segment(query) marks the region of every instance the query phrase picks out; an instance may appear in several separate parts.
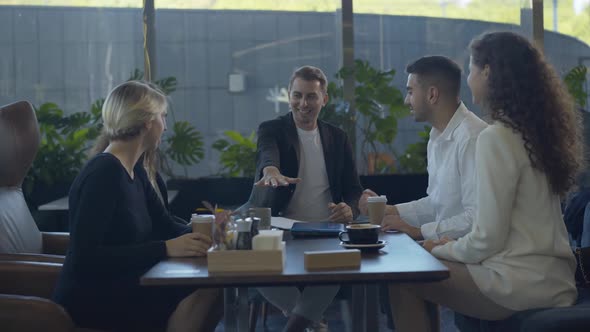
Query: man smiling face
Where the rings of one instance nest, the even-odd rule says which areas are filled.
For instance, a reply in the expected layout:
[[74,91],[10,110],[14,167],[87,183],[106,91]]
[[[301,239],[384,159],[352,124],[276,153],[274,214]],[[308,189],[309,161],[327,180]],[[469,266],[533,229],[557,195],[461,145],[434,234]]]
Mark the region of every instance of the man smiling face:
[[328,100],[328,95],[323,90],[320,81],[316,80],[307,81],[299,77],[296,77],[291,84],[289,94],[289,101],[290,107],[293,113],[293,118],[297,127],[306,131],[314,130],[317,126],[317,120],[322,107],[325,106]]

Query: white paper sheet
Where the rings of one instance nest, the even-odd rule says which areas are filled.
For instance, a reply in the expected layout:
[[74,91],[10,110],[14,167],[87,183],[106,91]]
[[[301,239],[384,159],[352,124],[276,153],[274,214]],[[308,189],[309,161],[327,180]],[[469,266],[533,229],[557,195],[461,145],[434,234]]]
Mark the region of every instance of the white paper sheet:
[[282,217],[272,217],[271,220],[271,226],[274,227],[285,230],[290,230],[294,223],[300,221],[296,220]]

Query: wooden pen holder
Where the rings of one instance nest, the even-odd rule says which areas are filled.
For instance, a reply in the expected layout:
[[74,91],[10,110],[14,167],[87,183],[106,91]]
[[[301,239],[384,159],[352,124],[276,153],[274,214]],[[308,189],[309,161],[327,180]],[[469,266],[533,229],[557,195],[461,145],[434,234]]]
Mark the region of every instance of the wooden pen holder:
[[224,251],[213,251],[209,252],[207,257],[209,273],[242,272],[282,272],[285,260],[283,250],[226,250]]
[[319,270],[342,269],[359,269],[361,265],[361,255],[359,250],[354,249],[352,250],[341,250],[319,251],[308,251],[304,252],[304,265],[307,270]]

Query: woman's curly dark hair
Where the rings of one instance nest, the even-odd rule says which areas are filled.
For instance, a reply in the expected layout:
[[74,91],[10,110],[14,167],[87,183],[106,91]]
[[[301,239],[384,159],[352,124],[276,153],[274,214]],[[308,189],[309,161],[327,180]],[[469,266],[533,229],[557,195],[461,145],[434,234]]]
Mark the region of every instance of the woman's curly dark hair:
[[532,166],[546,174],[552,191],[557,194],[565,194],[573,185],[583,162],[583,149],[581,139],[581,126],[580,115],[575,106],[574,102],[554,68],[546,61],[542,53],[524,37],[512,32],[493,32],[484,34],[471,42],[470,46],[473,63],[483,69],[485,65],[489,65],[488,92],[485,104],[491,113],[492,119],[503,123],[522,135]]

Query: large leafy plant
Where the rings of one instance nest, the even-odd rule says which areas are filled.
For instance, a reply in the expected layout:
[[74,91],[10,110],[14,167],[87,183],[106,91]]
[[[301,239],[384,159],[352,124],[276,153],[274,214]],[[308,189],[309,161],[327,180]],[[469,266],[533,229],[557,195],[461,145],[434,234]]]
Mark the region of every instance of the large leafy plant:
[[[160,147],[161,166],[162,172],[171,177],[175,177],[170,160],[174,161],[184,169],[184,176],[188,177],[187,167],[193,165],[198,164],[204,157],[204,151],[203,136],[193,125],[186,121],[176,121],[173,104],[169,104],[169,113],[172,119],[172,127],[165,135],[163,140],[164,144]],[[177,82],[176,78],[171,76],[160,79],[153,82],[164,94],[168,95],[175,91],[177,86]],[[130,76],[129,80],[143,80],[144,74],[141,70],[136,69]]]
[[[402,93],[392,85],[396,70],[381,71],[371,66],[367,61],[355,60],[354,69],[341,68],[335,76],[339,81],[351,77],[355,79],[354,101],[356,110],[359,116],[355,120],[348,111],[348,105],[343,99],[343,87],[333,82],[328,85],[328,92],[331,99],[329,103],[321,114],[321,119],[340,125],[350,137],[355,137],[358,129],[360,140],[360,150],[366,164],[376,164],[379,157],[384,151],[397,159],[397,154],[393,148],[393,144],[398,131],[398,120],[410,114],[404,103]],[[390,167],[381,170],[381,172],[390,172],[395,170]]]
[[[104,98],[95,101],[91,106],[89,112],[78,112],[67,115],[56,103],[44,103],[35,109],[40,128],[41,138],[40,148],[24,183],[25,193],[30,194],[37,183],[42,183],[50,186],[58,183],[71,182],[79,172],[88,157],[87,152],[100,133],[102,126],[101,114]],[[173,118],[171,129],[165,135],[161,149],[162,171],[169,176],[174,176],[170,162],[172,160],[184,168],[186,176],[186,167],[200,162],[204,158],[203,140],[202,135],[189,123],[185,121],[175,121],[172,106],[170,112]],[[166,95],[176,91],[177,82],[175,77],[167,77],[154,82]],[[130,75],[129,80],[143,80],[143,73],[137,69]]]
[[248,136],[244,136],[238,131],[224,131],[226,138],[222,138],[215,141],[212,146],[216,150],[220,151],[220,160],[222,167],[220,174],[225,176],[236,177],[242,176],[245,177],[254,177],[255,171],[256,141],[255,132],[253,132]]
[[429,126],[424,126],[424,130],[419,132],[418,134],[420,138],[418,142],[410,144],[407,146],[405,151],[399,158],[400,167],[404,172],[409,173],[427,173],[427,146],[429,138],[431,127]]
[[63,110],[53,103],[45,103],[35,109],[41,135],[41,140],[39,150],[31,168],[28,173],[24,185],[25,193],[30,194],[35,183],[40,182],[51,185],[61,182],[70,182],[76,176],[87,157],[86,153],[88,142],[96,138],[100,131],[100,113],[93,109],[89,112],[81,112],[65,115]]
[[587,67],[583,65],[579,65],[571,69],[564,77],[564,81],[570,94],[573,96],[576,103],[580,108],[584,108],[586,106],[588,95],[584,88],[587,78]]

